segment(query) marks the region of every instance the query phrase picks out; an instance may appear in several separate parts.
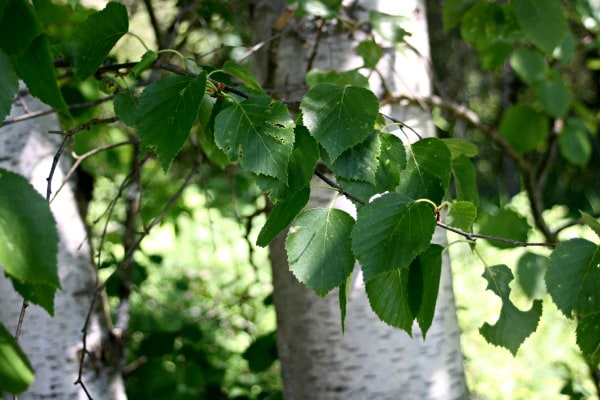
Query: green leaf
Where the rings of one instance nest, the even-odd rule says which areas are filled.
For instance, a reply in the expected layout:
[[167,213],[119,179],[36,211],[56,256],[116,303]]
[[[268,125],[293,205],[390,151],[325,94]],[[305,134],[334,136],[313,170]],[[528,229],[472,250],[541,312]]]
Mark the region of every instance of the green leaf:
[[31,94],[51,106],[68,114],[68,112],[65,102],[58,86],[51,52],[50,51],[48,39],[45,35],[38,35],[26,50],[14,58],[14,67],[17,73],[27,86]]
[[352,70],[340,72],[327,70],[313,69],[307,73],[306,78],[307,83],[311,88],[320,83],[327,83],[344,86],[345,85],[360,87],[367,89],[369,88],[369,84],[368,79],[357,70]]
[[139,62],[132,68],[130,73],[134,78],[138,78],[140,74],[156,61],[158,58],[158,54],[151,50],[147,50],[144,54]]
[[337,180],[341,187],[360,198],[367,200],[376,194],[395,190],[399,183],[401,170],[406,167],[406,153],[404,145],[400,139],[392,134],[384,133],[379,133],[379,139],[381,143],[379,159],[375,178],[376,184],[374,185],[366,182],[345,180],[338,177]]
[[584,239],[570,239],[558,245],[550,256],[550,261],[546,277],[546,284],[547,290],[555,304],[567,318],[583,317],[589,314],[600,312],[600,267],[600,250],[597,245]]
[[231,60],[227,60],[224,64],[222,68],[223,71],[237,78],[249,88],[261,94],[266,95],[262,87],[252,72],[246,68],[239,64]]
[[215,134],[214,129],[216,117],[223,108],[223,100],[220,99],[216,100],[206,94],[203,98],[200,108],[199,113],[200,124],[198,124],[199,137],[202,148],[208,159],[221,168],[225,168],[229,161],[226,154],[218,147],[215,141]]
[[294,148],[288,164],[287,171],[288,180],[287,185],[277,179],[262,175],[257,177],[257,183],[263,192],[270,192],[269,197],[273,203],[278,203],[308,186],[313,175],[315,167],[319,158],[319,150],[316,142],[310,135],[305,127],[298,124],[295,128],[295,137]]
[[339,287],[338,297],[340,310],[340,315],[342,334],[346,333],[345,332],[345,321],[347,309],[347,301],[350,291],[352,280],[352,274],[350,274],[346,280]]
[[274,239],[276,235],[283,231],[288,225],[300,212],[308,202],[310,194],[310,188],[307,187],[274,206],[265,224],[259,233],[256,244],[259,246],[263,247],[267,245]]
[[257,337],[247,348],[241,356],[246,360],[247,360],[250,371],[256,373],[265,371],[278,359],[276,331],[273,331],[267,334]]
[[443,247],[436,244],[431,244],[428,249],[421,254],[411,263],[409,279],[409,296],[412,304],[419,305],[413,311],[424,338],[433,321],[439,288],[442,266],[442,257]]
[[0,49],[4,50],[9,56],[14,56],[19,54],[26,50],[31,44],[35,38],[39,36],[43,31],[41,26],[29,1],[19,0],[5,0],[2,5],[4,11],[0,16]]
[[115,96],[113,104],[114,111],[117,117],[122,120],[125,124],[131,127],[135,126],[136,116],[136,111],[138,103],[138,98],[136,98],[132,90],[129,87],[127,90],[117,93]]
[[474,222],[477,217],[477,209],[470,201],[457,201],[449,204],[449,210],[446,219],[446,223],[451,226],[467,232],[471,232]]
[[441,255],[443,250],[441,246],[432,244],[421,254],[412,261],[409,266],[382,273],[367,281],[365,287],[371,307],[378,317],[389,325],[402,329],[412,336],[412,322],[416,319],[425,338],[433,320],[439,287],[439,283],[441,272]]
[[568,30],[566,35],[561,43],[558,47],[554,49],[553,53],[553,57],[560,61],[563,66],[567,66],[573,59],[577,45],[577,41],[575,37],[572,32]]
[[584,122],[580,119],[576,117],[572,117],[567,119],[558,138],[559,149],[562,156],[570,163],[581,167],[585,166],[590,160],[592,153],[592,145],[588,130]]
[[547,117],[543,116],[527,105],[521,104],[516,104],[507,109],[502,117],[499,129],[502,135],[520,152],[526,152],[536,149],[541,142],[547,137],[549,129],[549,123]]
[[[23,284],[46,285],[55,289],[60,288],[60,284],[57,269],[58,235],[54,219],[47,203],[23,177],[8,171],[0,169],[0,235],[0,263],[9,276]],[[54,292],[51,298],[45,300],[44,305],[52,304]],[[26,299],[40,304],[39,299],[31,297]],[[43,307],[52,315],[52,307]]]
[[299,16],[309,15],[323,18],[328,19],[334,18],[339,12],[342,0],[296,0],[293,2],[298,3],[298,7],[296,13]]
[[505,61],[509,56],[512,50],[512,45],[508,43],[504,42],[500,42],[496,43],[493,43],[486,47],[479,50],[481,62],[482,67],[486,70],[492,70],[500,67],[504,65]]
[[195,78],[184,76],[167,76],[149,85],[142,93],[136,110],[136,123],[142,144],[146,149],[155,149],[163,171],[167,170],[171,162],[182,147],[186,140],[193,124],[196,119],[205,90],[206,80],[206,74],[203,72]]
[[[530,227],[526,219],[511,209],[505,208],[494,214],[484,214],[480,219],[480,233],[486,235],[505,238],[520,241],[526,241],[530,230]],[[507,243],[496,241],[489,241],[490,244],[498,248],[509,248],[514,246]]]
[[377,133],[372,133],[365,141],[343,152],[332,164],[325,155],[323,162],[327,164],[335,175],[345,179],[357,181],[363,181],[375,184],[376,178],[376,174],[379,162],[380,146],[379,137]]
[[475,2],[475,4],[467,10],[463,17],[461,25],[461,34],[464,39],[475,46],[480,51],[499,46],[507,46],[506,39],[509,39],[517,28],[516,23],[510,9],[504,5],[487,2]]
[[16,279],[11,279],[14,289],[25,299],[40,306],[48,312],[52,317],[54,314],[54,300],[57,289],[56,287],[44,283],[30,282],[21,282]]
[[458,25],[460,23],[464,13],[468,10],[469,7],[475,3],[475,0],[446,0],[443,4],[442,16],[444,29],[446,32]]
[[303,113],[303,120],[310,133],[327,152],[333,163],[344,151],[364,141],[373,131],[379,108],[378,100],[372,92],[363,88],[351,86],[342,86],[326,83],[320,83],[309,90],[302,100],[300,107]]
[[18,77],[8,56],[0,49],[0,71],[3,71],[0,75],[0,123],[5,120],[5,119],[10,113],[13,101],[18,91]]
[[357,54],[363,58],[364,62],[364,67],[374,69],[383,55],[383,51],[382,47],[373,40],[366,40],[359,43],[356,49]]
[[549,261],[548,257],[528,252],[520,257],[517,266],[517,282],[527,296],[531,299],[542,299],[546,293],[546,289],[544,281],[544,277],[548,267]]
[[401,172],[399,185],[397,191],[405,195],[414,199],[426,198],[430,199],[436,203],[440,202],[449,185],[451,172],[451,154],[447,146],[440,140],[436,138],[426,138],[412,144],[408,156],[408,163],[406,168]]
[[404,267],[381,273],[365,283],[365,288],[371,308],[382,321],[392,326],[403,330],[412,336],[412,327],[414,319],[414,315],[410,307],[408,290],[409,268]]
[[103,10],[93,13],[77,27],[68,43],[67,53],[73,67],[75,74],[79,79],[83,79],[95,72],[105,59],[118,40],[129,30],[127,10],[124,5],[116,2],[109,2]]
[[7,392],[14,394],[20,393],[24,391],[30,386],[34,379],[34,372],[27,358],[12,335],[8,332],[4,326],[0,322],[0,393]]
[[598,365],[600,362],[600,312],[594,312],[582,317],[578,322],[576,333],[576,342],[583,353],[589,365]]
[[446,138],[440,140],[447,146],[451,153],[453,159],[463,155],[470,158],[478,155],[479,153],[477,146],[473,143],[466,140],[455,138]]
[[287,173],[287,165],[293,149],[294,137],[294,123],[290,117],[287,108],[282,104],[274,101],[268,96],[257,96],[240,102],[234,101],[217,115],[215,123],[215,137],[217,145],[221,148],[232,162],[239,159],[243,168],[253,173],[274,177],[287,185],[288,180]]
[[408,18],[403,16],[392,15],[373,10],[369,10],[369,21],[375,30],[385,39],[395,43],[400,43],[408,36],[412,36],[409,32],[402,28],[402,24],[407,22]]
[[352,272],[355,260],[352,254],[350,237],[354,222],[351,216],[342,210],[331,208],[313,208],[305,211],[298,215],[290,228],[286,241],[286,247],[290,269],[299,281],[314,290],[317,295],[324,296],[334,288],[342,284]]
[[452,160],[452,176],[454,180],[454,186],[456,194],[456,200],[461,201],[467,201],[473,203],[476,207],[479,203],[479,193],[476,178],[476,169],[470,159],[463,155],[461,155]]
[[540,81],[544,78],[545,73],[546,63],[543,55],[537,50],[520,47],[512,53],[510,60],[510,64],[516,73],[522,81],[530,85]]
[[512,4],[517,20],[523,31],[529,40],[547,54],[551,55],[554,49],[560,45],[568,31],[568,25],[564,10],[559,0],[513,0]]
[[580,213],[584,221],[596,234],[600,239],[600,222],[597,220],[592,216],[582,211],[580,211]]
[[513,275],[509,268],[505,265],[494,265],[496,266],[487,267],[482,276],[488,281],[488,289],[492,291],[502,299],[502,306],[498,320],[494,325],[486,323],[479,329],[480,333],[489,343],[506,348],[515,356],[521,345],[537,328],[542,311],[542,300],[535,300],[530,310],[526,311],[519,310],[509,299],[510,291],[509,284],[513,279]]
[[408,266],[417,255],[421,253],[429,246],[436,223],[431,205],[421,202],[414,202],[405,195],[398,193],[388,193],[376,199],[359,210],[355,227],[352,233],[352,246],[354,253],[361,264],[365,281],[367,282],[378,274]]
[[534,86],[534,92],[538,100],[546,112],[555,118],[562,118],[568,110],[570,105],[571,97],[570,93],[560,76],[556,76],[556,77],[538,82]]

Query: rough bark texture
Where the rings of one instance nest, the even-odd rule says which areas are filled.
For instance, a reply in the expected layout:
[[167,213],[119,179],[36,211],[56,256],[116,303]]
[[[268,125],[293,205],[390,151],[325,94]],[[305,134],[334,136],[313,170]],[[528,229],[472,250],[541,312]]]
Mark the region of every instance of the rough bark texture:
[[[81,387],[74,384],[78,376],[79,358],[82,347],[82,330],[90,302],[90,295],[93,291],[95,279],[86,232],[71,187],[66,185],[51,204],[60,237],[58,258],[59,272],[62,290],[58,291],[55,300],[55,316],[51,317],[40,307],[31,304],[27,309],[19,342],[30,360],[35,371],[35,380],[29,390],[19,396],[19,400],[36,399],[83,399],[87,398]],[[56,115],[49,115],[0,128],[0,166],[25,176],[40,193],[46,194],[46,183],[53,157],[61,140],[60,136],[47,134],[48,130],[59,129]],[[91,352],[85,365],[83,380],[94,399],[125,399],[125,393],[119,370],[114,366],[106,366],[101,343],[106,342],[104,320],[100,310],[96,310],[92,315],[87,338],[87,347]],[[13,333],[19,318],[22,299],[14,290],[10,281],[0,272],[0,321]],[[27,110],[34,111],[47,107],[30,98],[25,98]],[[58,168],[53,181],[53,188],[57,188],[63,180],[64,168]],[[18,102],[13,108],[11,116],[24,115],[23,102]]]
[[[425,342],[416,327],[411,339],[406,333],[383,324],[370,309],[360,274],[356,274],[348,304],[345,336],[341,332],[337,290],[323,300],[298,282],[289,271],[282,236],[270,246],[274,285],[274,297],[278,319],[278,345],[284,383],[285,399],[463,399],[467,397],[460,345],[460,331],[457,323],[449,264],[445,258],[435,319]],[[313,68],[346,70],[360,66],[361,60],[354,55],[347,34],[339,34],[335,25],[325,24],[318,40],[318,21],[292,19],[285,27],[280,38],[270,42],[257,57],[257,71],[268,71],[260,78],[281,98],[298,100],[305,91],[304,78],[314,45],[320,42],[313,63]],[[378,67],[391,95],[403,94],[430,95],[427,28],[424,3],[417,0],[398,1],[361,1],[357,10],[363,18],[366,10],[373,9],[390,14],[409,17],[404,28],[412,34],[409,41],[419,54],[405,48],[402,54],[391,46]],[[272,35],[271,29],[284,11],[284,2],[257,1],[253,12],[261,17],[254,26],[255,41],[264,40]],[[382,111],[414,127],[423,137],[435,134],[429,116],[417,109],[395,104]],[[331,200],[331,191],[323,193],[313,189],[311,205],[327,206]],[[378,94],[382,94],[381,79],[374,75],[370,85]],[[438,231],[435,241],[444,243],[445,235]]]

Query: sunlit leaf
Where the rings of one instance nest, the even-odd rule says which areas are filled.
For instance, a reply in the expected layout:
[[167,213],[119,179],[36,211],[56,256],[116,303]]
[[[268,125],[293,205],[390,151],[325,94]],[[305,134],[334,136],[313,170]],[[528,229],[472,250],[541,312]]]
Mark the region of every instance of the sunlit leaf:
[[354,257],[352,253],[350,236],[354,223],[352,217],[342,210],[331,208],[314,208],[303,212],[295,219],[290,228],[286,241],[286,247],[290,269],[298,280],[314,290],[317,295],[324,296],[334,288],[342,284],[351,273],[354,265]]
[[[57,266],[58,236],[54,219],[47,203],[23,177],[14,173],[0,169],[0,238],[0,264],[11,278],[18,281],[27,289],[25,294],[32,292],[33,288],[26,285],[46,285],[54,290],[47,290],[41,294],[49,296],[41,301],[38,297],[25,298],[43,306],[51,315],[55,289],[60,288]],[[40,294],[39,289],[36,293]]]
[[526,35],[528,39],[547,54],[551,54],[554,49],[561,44],[568,30],[568,24],[564,9],[559,0],[513,0],[512,4],[515,14],[521,28]]
[[596,235],[600,238],[600,222],[592,216],[587,213],[580,211],[580,213],[582,217],[586,224],[587,225],[594,231]]
[[354,253],[361,264],[365,281],[367,281],[381,273],[407,267],[414,258],[429,246],[435,226],[435,218],[431,205],[421,202],[415,202],[401,193],[388,193],[366,205],[360,209],[355,227],[352,233],[352,246]]
[[364,66],[367,68],[375,68],[379,61],[383,55],[383,51],[382,47],[373,40],[366,40],[359,43],[356,49],[357,54],[363,58],[364,62]]
[[142,145],[146,148],[155,150],[163,170],[167,170],[171,162],[180,150],[188,137],[192,126],[198,114],[199,108],[205,91],[206,79],[206,74],[202,73],[195,78],[184,76],[167,76],[149,85],[141,94],[136,113],[136,123]]
[[34,380],[34,372],[27,358],[12,335],[8,332],[4,326],[0,322],[0,393],[5,392],[16,394],[25,391]]
[[275,177],[286,185],[288,181],[287,172],[287,165],[293,149],[294,139],[294,124],[285,106],[266,96],[257,96],[240,102],[233,102],[217,115],[215,123],[215,137],[217,145],[222,149],[231,161],[239,160],[242,167],[250,172]]
[[227,60],[222,67],[223,71],[228,73],[237,78],[249,88],[255,90],[257,93],[266,94],[257,79],[252,72],[243,66],[231,60]]
[[501,121],[499,129],[501,133],[518,151],[525,152],[533,150],[548,136],[549,130],[549,125],[548,118],[542,115],[530,107],[524,104],[516,104],[505,111]]
[[18,90],[18,77],[7,55],[0,49],[0,71],[3,71],[0,75],[0,93],[0,123],[9,115],[13,102]]
[[275,205],[270,214],[265,224],[261,230],[256,241],[257,245],[263,247],[269,244],[274,239],[276,235],[283,231],[288,225],[300,212],[308,202],[310,194],[310,188],[307,187],[288,198]]
[[527,48],[519,47],[512,53],[510,60],[510,64],[516,73],[523,82],[530,84],[540,81],[544,78],[546,65],[544,57],[539,51]]
[[448,148],[441,140],[434,138],[428,138],[417,141],[410,146],[410,151],[407,156],[408,160],[407,167],[401,172],[399,185],[397,191],[406,195],[414,199],[427,198],[437,203],[440,202],[449,185],[451,172],[451,154]]
[[307,15],[319,17],[326,18],[326,19],[333,18],[338,14],[342,1],[343,0],[294,0],[293,2],[298,3],[298,8],[296,12],[299,16]]
[[117,42],[129,30],[129,24],[127,11],[124,5],[116,2],[109,2],[104,9],[91,15],[77,27],[68,43],[67,54],[71,61],[75,73],[78,78],[83,79],[92,74],[102,63],[111,50]]
[[327,70],[313,69],[307,73],[306,78],[307,83],[311,88],[320,83],[327,83],[339,85],[349,85],[369,89],[369,84],[368,79],[357,70],[342,71],[342,72]]
[[486,323],[478,330],[481,334],[489,343],[506,348],[515,356],[521,345],[537,328],[542,311],[542,300],[535,300],[530,310],[526,311],[521,311],[509,300],[510,290],[509,284],[513,279],[513,275],[509,268],[505,265],[494,265],[496,266],[487,267],[482,276],[489,282],[487,288],[501,298],[502,302],[502,306],[499,317],[496,323],[493,325]]
[[364,141],[374,130],[374,125],[379,109],[378,101],[375,95],[369,90],[359,87],[334,85],[329,83],[322,83],[311,88],[302,100],[300,107],[303,113],[303,120],[310,133],[327,152],[331,161],[334,162],[346,150]]
[[477,146],[473,143],[469,141],[463,139],[453,138],[446,138],[440,140],[447,146],[451,153],[453,159],[463,155],[470,158],[478,155],[479,153]]
[[412,35],[406,30],[401,26],[407,22],[407,17],[403,16],[393,15],[388,14],[374,10],[369,10],[369,21],[377,32],[385,39],[395,43],[401,43],[405,37]]

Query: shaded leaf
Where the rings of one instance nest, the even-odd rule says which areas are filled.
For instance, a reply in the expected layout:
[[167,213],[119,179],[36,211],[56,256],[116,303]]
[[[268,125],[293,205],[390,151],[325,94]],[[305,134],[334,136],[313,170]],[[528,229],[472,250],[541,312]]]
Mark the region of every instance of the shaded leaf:
[[343,335],[345,332],[345,321],[347,309],[347,300],[349,296],[352,280],[352,274],[350,274],[346,280],[339,287],[338,297],[340,310],[341,329]]
[[278,358],[276,330],[269,333],[258,337],[246,348],[242,355],[242,356],[248,363],[250,370],[255,373],[261,372],[267,370]]
[[95,72],[102,63],[117,42],[129,30],[127,10],[124,5],[116,2],[109,2],[104,9],[92,14],[77,27],[68,43],[67,53],[77,77],[83,79]]
[[149,85],[141,94],[136,113],[136,122],[142,145],[146,148],[155,150],[163,170],[166,171],[174,158],[183,146],[196,119],[205,90],[206,80],[206,74],[203,72],[195,78],[184,76],[167,76]]
[[476,0],[446,0],[443,4],[442,14],[444,30],[448,31],[456,26],[460,23],[464,13],[467,11],[470,6],[474,4]]
[[559,149],[562,156],[569,162],[575,165],[583,167],[589,162],[592,154],[592,145],[590,136],[584,122],[578,118],[573,117],[566,119],[564,126],[558,138]]
[[8,56],[0,49],[0,71],[3,71],[0,75],[0,94],[0,123],[3,122],[10,113],[13,101],[18,91],[18,78],[16,73]]
[[364,62],[364,66],[367,68],[375,68],[379,61],[383,55],[383,50],[380,45],[373,40],[366,40],[359,43],[356,49],[357,54],[363,58]]
[[475,167],[469,158],[463,155],[461,155],[452,160],[452,176],[454,180],[454,184],[456,200],[461,201],[467,201],[473,203],[476,207],[479,203],[479,191],[477,186],[476,173]]
[[116,94],[114,99],[113,104],[114,111],[117,117],[122,120],[125,124],[132,127],[135,125],[136,117],[136,110],[138,103],[138,99],[130,88],[126,90]]
[[144,54],[139,62],[132,68],[130,73],[134,78],[138,78],[140,74],[155,62],[158,58],[158,53],[151,50],[147,50]]
[[[530,227],[526,219],[511,209],[505,208],[494,214],[484,214],[480,220],[480,233],[486,235],[511,239],[518,241],[526,241],[530,230]],[[510,244],[498,241],[489,241],[490,244],[499,248],[509,248],[514,246]]]
[[33,8],[29,1],[15,0],[5,0],[1,6],[0,11],[4,11],[0,15],[0,49],[4,50],[9,56],[14,56],[20,54],[28,48],[36,37],[44,32],[36,16]]
[[259,234],[256,243],[259,246],[263,247],[269,244],[274,239],[276,235],[283,231],[294,218],[295,218],[308,202],[310,194],[310,188],[306,187],[306,188],[298,192],[275,205]]
[[473,224],[477,216],[477,209],[470,201],[457,201],[449,204],[449,210],[446,219],[446,223],[451,226],[467,232],[471,232]]
[[[58,236],[56,225],[48,204],[22,176],[0,169],[0,185],[3,189],[0,193],[0,263],[9,276],[23,285],[46,285],[54,289],[60,288],[57,266]],[[47,294],[50,298],[43,299],[43,305],[38,297],[30,296],[25,298],[43,306],[52,315],[54,292],[46,291],[41,294]],[[31,292],[33,287],[27,287]]]
[[409,151],[407,167],[401,172],[399,185],[397,191],[405,195],[414,199],[426,198],[431,200],[436,203],[440,202],[449,185],[451,170],[451,154],[447,146],[440,140],[436,138],[426,138],[412,144]]
[[534,92],[539,102],[547,113],[556,118],[562,118],[569,108],[571,99],[570,92],[561,78],[559,76],[538,82],[534,86]]
[[443,247],[436,244],[431,244],[428,249],[421,254],[411,263],[409,279],[409,294],[412,304],[419,305],[412,310],[425,339],[428,330],[431,326],[433,321],[439,288],[442,265],[442,257]]
[[380,143],[378,134],[373,133],[363,142],[343,152],[332,164],[325,155],[323,160],[337,177],[357,181],[364,181],[375,185],[377,167],[379,163]]
[[23,392],[30,386],[34,379],[34,372],[27,358],[12,335],[6,329],[0,322],[0,393],[7,392],[15,394]]
[[365,288],[371,308],[382,321],[394,327],[400,328],[412,336],[412,326],[414,319],[414,315],[409,304],[408,283],[409,267],[405,267],[385,272],[375,276],[365,283]]
[[344,282],[347,277],[351,274],[355,260],[351,250],[351,243],[350,236],[355,221],[344,211],[332,208],[313,208],[305,211],[298,215],[290,228],[286,241],[286,247],[290,269],[299,281],[314,290],[317,295],[324,296],[330,291]]
[[48,38],[44,35],[39,35],[33,41],[27,49],[14,58],[14,68],[18,75],[26,84],[31,94],[51,106],[68,114],[68,112],[65,102],[58,86],[52,56],[49,45]]
[[509,284],[513,279],[513,275],[509,268],[505,265],[498,265],[487,267],[482,276],[488,281],[488,289],[492,291],[502,299],[502,306],[498,320],[494,325],[486,323],[479,329],[480,333],[489,343],[506,348],[515,356],[521,345],[537,328],[542,311],[542,300],[535,300],[530,310],[526,311],[519,310],[509,299],[510,291]]
[[200,124],[198,125],[200,141],[202,148],[208,159],[223,169],[229,162],[227,156],[217,145],[215,141],[215,135],[214,128],[216,117],[223,108],[223,100],[216,100],[206,95],[205,95],[200,107],[199,114]]
[[331,161],[334,162],[346,150],[364,141],[373,131],[379,108],[378,100],[372,92],[363,88],[351,86],[343,86],[327,83],[320,83],[309,90],[302,100],[300,107],[303,113],[303,120],[310,133],[327,152]]
[[364,276],[366,282],[381,273],[407,267],[416,256],[428,248],[435,228],[435,219],[431,205],[420,202],[415,202],[401,193],[388,193],[376,199],[359,210],[355,227],[352,233],[352,248],[356,257],[360,261]]
[[555,48],[560,45],[568,31],[568,25],[564,10],[559,0],[514,0],[512,4],[518,23],[528,39],[547,54],[550,55]]
[[294,123],[290,117],[287,108],[282,104],[274,101],[268,96],[258,96],[239,102],[233,102],[217,115],[215,122],[215,137],[217,145],[222,149],[232,162],[240,158],[240,163],[243,168],[255,174],[262,174],[276,178],[286,185],[288,181],[287,172],[287,165],[293,149],[294,139]]
[[528,106],[523,104],[516,104],[505,111],[502,117],[499,130],[504,137],[520,152],[525,152],[533,150],[547,137],[549,129],[549,123],[547,118]]
[[598,365],[600,362],[600,312],[594,312],[580,318],[576,330],[576,342],[583,353],[589,365]]
[[544,281],[544,277],[548,268],[549,260],[547,257],[533,253],[527,252],[520,257],[517,266],[517,282],[527,296],[531,299],[542,299],[546,293],[546,289]]

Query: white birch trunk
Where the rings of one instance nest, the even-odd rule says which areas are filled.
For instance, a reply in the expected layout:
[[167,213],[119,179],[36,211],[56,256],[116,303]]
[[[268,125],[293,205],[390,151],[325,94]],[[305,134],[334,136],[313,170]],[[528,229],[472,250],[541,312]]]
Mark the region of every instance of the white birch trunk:
[[[435,318],[424,342],[417,326],[411,338],[404,332],[386,325],[371,311],[360,274],[353,285],[348,303],[345,336],[341,332],[337,289],[323,300],[299,283],[289,271],[282,236],[270,246],[278,327],[278,344],[286,399],[419,399],[463,399],[468,397],[465,383],[462,354],[448,259],[445,257]],[[408,20],[403,27],[413,35],[408,40],[421,55],[405,48],[402,54],[391,47],[379,66],[388,89],[395,95],[403,93],[425,96],[430,94],[429,49],[424,1],[416,0],[359,2],[366,10],[373,9],[389,14],[406,16]],[[289,22],[276,49],[276,62],[270,64],[272,76],[258,76],[273,85],[277,96],[288,99],[300,99],[306,89],[304,84],[308,55],[316,35],[308,23],[300,24]],[[324,34],[313,67],[323,69],[347,70],[361,65],[361,60],[354,54],[346,35]],[[423,136],[433,136],[434,131],[429,115],[417,109],[397,104],[388,107],[384,112],[414,128]],[[275,20],[283,13],[283,2],[264,1],[256,3],[255,14],[261,17],[254,29],[258,39],[268,37]],[[310,206],[328,206],[333,192],[322,193],[313,190]],[[263,57],[258,59],[257,72],[265,71],[270,65],[266,62],[268,50],[264,50]],[[445,243],[445,233],[437,232],[435,240],[440,243]],[[371,82],[371,88],[377,92],[379,83],[376,76]],[[347,203],[338,206],[347,208]]]
[[[95,285],[95,275],[86,233],[71,187],[66,184],[51,205],[60,238],[58,258],[59,273],[62,289],[57,292],[54,305],[56,315],[52,318],[40,307],[31,305],[27,308],[19,342],[35,370],[35,380],[29,390],[17,397],[21,400],[34,399],[88,399],[81,387],[74,385],[78,375],[80,353],[82,348],[82,330],[90,303],[90,297]],[[0,166],[25,176],[44,197],[46,192],[46,183],[53,157],[62,138],[57,135],[50,135],[46,131],[59,129],[57,118],[52,114],[0,128]],[[83,381],[94,399],[126,399],[125,392],[119,369],[115,366],[107,366],[103,359],[103,344],[107,343],[105,320],[98,308],[92,314],[87,337],[87,348],[91,352],[84,367]],[[14,290],[10,281],[0,271],[0,321],[13,333],[19,318],[22,299]],[[38,101],[27,97],[24,101],[30,112],[46,107]],[[63,179],[65,168],[58,168],[53,181],[53,189],[57,188]],[[13,106],[11,117],[26,113],[20,101]]]

